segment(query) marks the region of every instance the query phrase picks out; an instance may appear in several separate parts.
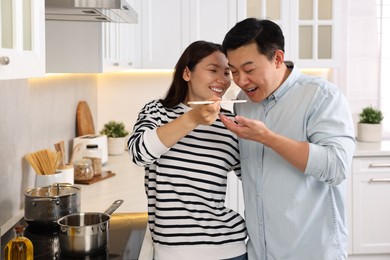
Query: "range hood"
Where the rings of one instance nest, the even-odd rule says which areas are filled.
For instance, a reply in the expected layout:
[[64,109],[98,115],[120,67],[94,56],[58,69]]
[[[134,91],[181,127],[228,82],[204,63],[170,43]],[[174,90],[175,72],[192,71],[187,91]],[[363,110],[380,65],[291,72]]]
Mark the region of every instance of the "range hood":
[[138,23],[138,16],[135,10],[124,0],[45,0],[45,20],[70,21],[106,22],[129,23]]

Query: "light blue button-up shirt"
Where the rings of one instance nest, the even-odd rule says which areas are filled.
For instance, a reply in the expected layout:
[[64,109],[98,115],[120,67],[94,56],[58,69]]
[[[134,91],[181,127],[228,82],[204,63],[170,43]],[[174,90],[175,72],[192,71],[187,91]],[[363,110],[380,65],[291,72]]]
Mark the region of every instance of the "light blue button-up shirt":
[[[345,178],[349,178],[350,167],[355,147],[354,129],[352,118],[347,101],[340,89],[325,80],[302,74],[295,67],[285,82],[271,95],[260,103],[236,104],[235,109],[236,114],[263,121],[269,129],[279,134],[295,140],[309,142],[309,158],[304,175],[271,149],[257,142],[240,139],[241,164],[245,206],[245,216],[249,235],[248,252],[249,260],[327,260],[346,259],[348,237],[345,206],[346,184]],[[242,91],[237,98],[248,99]]]

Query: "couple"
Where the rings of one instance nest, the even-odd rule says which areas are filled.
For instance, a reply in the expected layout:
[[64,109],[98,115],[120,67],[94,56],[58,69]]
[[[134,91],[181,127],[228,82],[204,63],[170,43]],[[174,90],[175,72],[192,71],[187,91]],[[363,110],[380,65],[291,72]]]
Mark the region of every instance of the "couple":
[[[185,50],[176,65],[172,83],[165,98],[150,102],[141,110],[128,143],[129,151],[134,163],[145,167],[145,185],[148,201],[148,222],[154,246],[154,259],[235,259],[266,260],[295,259],[299,260],[324,259],[347,259],[347,228],[345,206],[346,179],[351,163],[355,145],[353,123],[346,100],[340,90],[332,84],[321,79],[301,74],[293,64],[284,60],[284,37],[279,27],[271,21],[248,18],[236,24],[226,35],[222,45],[201,41],[194,42]],[[227,178],[227,173],[232,169],[242,181],[245,205],[245,220],[237,213],[224,206]],[[220,100],[230,85],[230,72],[241,91],[237,98],[249,100],[245,103],[235,104],[234,109],[236,116],[220,107]],[[212,104],[193,105],[187,102],[211,100]]]

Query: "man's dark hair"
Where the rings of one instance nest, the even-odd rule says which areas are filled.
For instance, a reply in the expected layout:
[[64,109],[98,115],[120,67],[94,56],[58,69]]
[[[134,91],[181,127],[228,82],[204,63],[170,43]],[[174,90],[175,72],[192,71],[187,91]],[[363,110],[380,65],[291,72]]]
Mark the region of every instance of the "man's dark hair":
[[280,27],[275,23],[269,20],[261,20],[254,18],[248,18],[244,20],[239,22],[226,34],[222,44],[222,47],[226,55],[228,50],[234,50],[242,46],[250,44],[256,42],[258,51],[262,54],[266,55],[269,60],[273,58],[276,50],[282,50],[284,53],[284,45],[285,45],[283,33]]

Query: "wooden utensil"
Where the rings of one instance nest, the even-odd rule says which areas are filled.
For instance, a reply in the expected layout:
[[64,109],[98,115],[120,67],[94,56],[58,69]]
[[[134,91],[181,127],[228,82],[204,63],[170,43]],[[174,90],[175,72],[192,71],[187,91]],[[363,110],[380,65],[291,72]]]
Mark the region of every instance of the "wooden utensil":
[[77,127],[77,132],[76,136],[81,136],[89,134],[95,134],[95,130],[93,120],[89,106],[87,102],[85,101],[80,101],[77,108],[77,113],[76,118],[77,116],[77,123],[76,121]]
[[72,164],[74,159],[79,152],[82,146],[81,142],[80,144],[79,142],[78,145],[77,143],[73,149],[70,160],[69,159],[69,164]]
[[61,153],[59,164],[60,167],[61,165],[61,167],[65,165],[65,145],[63,140],[59,142],[54,144],[55,148],[56,151]]

